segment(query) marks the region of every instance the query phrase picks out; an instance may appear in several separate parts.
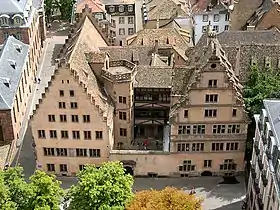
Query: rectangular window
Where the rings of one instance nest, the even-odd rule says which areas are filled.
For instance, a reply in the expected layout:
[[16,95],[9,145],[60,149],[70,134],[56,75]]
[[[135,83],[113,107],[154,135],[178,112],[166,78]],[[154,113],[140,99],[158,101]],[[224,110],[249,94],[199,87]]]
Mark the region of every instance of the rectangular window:
[[78,115],[71,115],[72,121],[73,122],[77,122],[75,123],[79,122],[79,118]]
[[191,132],[191,126],[189,125],[185,125],[187,126],[179,126],[178,129],[178,134],[190,134]]
[[204,151],[204,143],[192,143],[192,151]]
[[75,90],[71,90],[69,91],[70,97],[74,97],[75,96],[74,91]]
[[228,133],[231,133],[236,134],[240,133],[240,125],[228,125]]
[[216,117],[217,117],[217,109],[206,109],[204,115],[204,117],[213,117],[211,118]]
[[85,167],[85,165],[79,165],[79,171],[82,171]]
[[202,33],[208,32],[207,31],[208,26],[202,26]]
[[188,110],[184,110],[184,118],[188,118]]
[[55,172],[55,165],[53,164],[47,164],[47,171],[50,172]]
[[126,137],[127,135],[127,129],[123,128],[120,128],[120,136]]
[[68,156],[67,148],[56,148],[57,157],[58,156]]
[[184,160],[183,163],[183,165],[179,166],[179,171],[195,171],[195,165],[192,165],[191,160]]
[[128,28],[128,35],[133,35],[134,33],[134,28]]
[[50,138],[57,138],[57,131],[55,130],[50,130]]
[[218,101],[218,94],[206,94],[205,99],[205,103],[217,103]]
[[72,135],[73,139],[80,139],[80,131],[72,131]]
[[67,164],[60,164],[60,172],[67,172],[68,171],[67,168]]
[[236,150],[234,151],[238,150],[238,143],[227,143],[226,145],[226,149],[227,151],[231,151]]
[[87,157],[87,149],[83,149],[79,148],[77,149],[76,150],[76,156],[79,157]]
[[205,134],[205,125],[193,125],[193,131],[192,129],[193,133],[194,134]]
[[101,156],[100,153],[100,149],[89,149],[89,156],[92,157],[100,157]]
[[103,132],[101,131],[95,131],[96,137],[96,139],[103,139]]
[[125,29],[123,28],[119,28],[119,35],[125,35]]
[[128,17],[128,24],[134,24],[134,17]]
[[203,22],[208,22],[208,15],[203,15]]
[[215,14],[214,17],[214,22],[218,22],[220,18],[219,14]]
[[212,130],[213,134],[222,134],[226,132],[226,125],[213,125]]
[[120,110],[119,115],[119,119],[122,120],[126,120],[127,119],[126,112],[121,112]]
[[119,24],[125,24],[125,18],[123,17],[119,17]]
[[232,111],[232,117],[236,117],[237,115],[237,109],[234,108]]
[[51,122],[55,122],[55,115],[48,115],[48,121]]
[[225,25],[224,28],[225,31],[228,31],[229,29],[229,25]]
[[59,102],[59,108],[61,109],[65,109],[66,107],[66,103],[64,102]]
[[89,123],[90,121],[90,115],[83,115],[83,122],[85,123]]
[[224,143],[212,143],[212,151],[223,151]]
[[213,31],[217,33],[219,32],[219,26],[218,25],[214,25],[213,27]]
[[84,139],[87,140],[91,140],[91,131],[84,131]]
[[226,14],[225,17],[225,21],[229,21],[229,16],[230,18],[229,14]]
[[67,122],[67,116],[65,115],[60,115],[60,122]]
[[207,168],[211,168],[212,166],[212,160],[204,160],[204,167]]
[[71,102],[70,105],[71,109],[77,109],[78,107],[77,102]]
[[64,91],[62,90],[59,91],[60,97],[63,97],[64,95]]
[[46,130],[38,130],[38,138],[46,138],[45,131]]
[[120,96],[119,97],[119,103],[127,104],[126,103],[126,97]]
[[216,88],[217,86],[217,80],[209,80],[208,83],[208,87],[212,88]]
[[43,150],[44,152],[44,156],[55,156],[54,148],[45,148],[44,146]]
[[66,139],[70,138],[68,136],[68,131],[64,130],[62,130],[61,133],[61,138]]
[[180,152],[189,152],[190,146],[189,148],[189,143],[178,143],[177,146],[177,151]]

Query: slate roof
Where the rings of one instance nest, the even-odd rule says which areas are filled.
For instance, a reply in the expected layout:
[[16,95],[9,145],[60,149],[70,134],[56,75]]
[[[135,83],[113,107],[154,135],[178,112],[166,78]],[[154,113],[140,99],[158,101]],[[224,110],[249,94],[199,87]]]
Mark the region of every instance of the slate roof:
[[171,86],[172,75],[173,71],[172,67],[168,67],[166,66],[162,67],[150,66],[137,66],[136,82],[134,86],[134,87],[149,88],[170,88]]
[[[0,63],[0,109],[12,109],[13,103],[20,81],[25,65],[28,55],[29,46],[21,42],[12,36],[10,36],[7,40],[1,52]],[[12,67],[12,64],[15,64],[15,68]]]
[[29,1],[27,0],[19,0],[21,1],[13,0],[1,0],[0,3],[0,13],[2,14],[19,13],[23,13],[27,2]]
[[268,115],[268,119],[270,123],[271,127],[273,133],[275,138],[277,139],[277,142],[279,145],[280,141],[280,122],[279,118],[280,112],[280,100],[263,100],[263,103]]
[[253,26],[254,26],[258,25],[259,22],[262,18],[272,7],[274,3],[274,2],[271,1],[273,0],[263,0],[263,1],[260,7],[255,11],[253,15],[247,22],[248,25]]

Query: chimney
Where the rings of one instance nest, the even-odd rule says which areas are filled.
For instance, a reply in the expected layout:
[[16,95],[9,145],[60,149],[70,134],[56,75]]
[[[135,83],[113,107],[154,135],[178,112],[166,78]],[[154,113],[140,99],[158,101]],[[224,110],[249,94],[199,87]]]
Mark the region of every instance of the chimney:
[[158,17],[156,24],[156,29],[159,29],[159,19]]
[[158,44],[159,46],[158,40],[155,40],[154,52],[157,54],[158,54],[158,46],[159,48]]

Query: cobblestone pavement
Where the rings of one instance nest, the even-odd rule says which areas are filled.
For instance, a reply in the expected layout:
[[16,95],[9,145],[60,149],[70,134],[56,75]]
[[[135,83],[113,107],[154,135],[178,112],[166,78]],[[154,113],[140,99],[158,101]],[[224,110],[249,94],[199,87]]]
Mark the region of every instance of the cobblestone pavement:
[[[197,196],[203,199],[203,210],[241,210],[242,202],[245,197],[245,192],[244,177],[239,177],[237,178],[240,183],[236,184],[218,184],[224,180],[220,177],[195,177],[191,178],[135,178],[134,187],[133,185],[134,190],[158,189],[162,189],[168,186],[172,186],[177,188],[182,189],[188,193],[194,186],[196,192],[196,196]],[[64,177],[57,178],[62,181],[62,188],[67,189],[72,185],[76,183],[76,178]]]

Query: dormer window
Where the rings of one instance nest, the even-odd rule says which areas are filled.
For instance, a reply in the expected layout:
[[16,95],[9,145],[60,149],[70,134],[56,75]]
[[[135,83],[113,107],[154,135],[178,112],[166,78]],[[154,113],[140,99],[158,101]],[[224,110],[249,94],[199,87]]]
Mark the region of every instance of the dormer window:
[[1,26],[5,26],[9,25],[9,16],[4,14],[0,16],[0,22]]
[[14,22],[15,25],[20,25],[22,23],[23,17],[19,14],[17,14],[12,17],[12,18]]
[[9,63],[12,68],[15,69],[16,67],[16,62],[13,60],[8,60]]
[[124,7],[125,6],[121,5],[119,7],[119,12],[122,13],[124,12]]
[[114,6],[110,6],[109,9],[109,10],[111,13],[115,12],[115,7]]
[[133,12],[133,5],[128,5],[128,12]]

